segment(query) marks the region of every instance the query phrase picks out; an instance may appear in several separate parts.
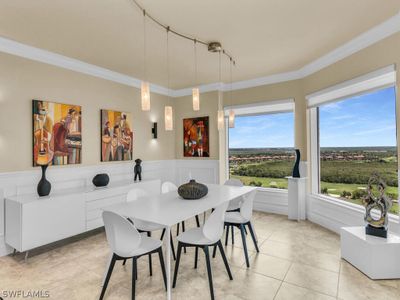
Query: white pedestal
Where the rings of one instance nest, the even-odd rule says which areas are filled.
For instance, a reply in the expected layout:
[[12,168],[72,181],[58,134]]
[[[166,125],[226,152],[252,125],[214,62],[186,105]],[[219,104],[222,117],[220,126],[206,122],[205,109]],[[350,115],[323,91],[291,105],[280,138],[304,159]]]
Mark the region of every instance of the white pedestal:
[[399,257],[400,253],[400,237],[396,235],[388,233],[388,239],[366,235],[364,227],[342,227],[341,230],[341,257],[350,263],[372,279],[391,279],[400,278],[400,261]]
[[302,220],[306,219],[306,183],[307,181],[305,177],[299,178],[288,177],[288,218],[296,220]]

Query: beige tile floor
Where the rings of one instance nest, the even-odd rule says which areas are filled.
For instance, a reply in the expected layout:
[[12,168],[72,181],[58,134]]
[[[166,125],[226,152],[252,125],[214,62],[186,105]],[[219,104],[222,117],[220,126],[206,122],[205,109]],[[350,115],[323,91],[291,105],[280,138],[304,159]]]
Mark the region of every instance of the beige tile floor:
[[[230,241],[226,249],[227,256],[231,266],[234,280],[229,280],[219,254],[212,262],[216,299],[288,299],[292,300],[309,299],[400,299],[400,280],[387,280],[373,281],[346,262],[340,259],[340,243],[338,235],[308,221],[300,222],[288,221],[286,216],[256,212],[254,216],[254,224],[259,238],[260,254],[256,253],[249,236],[248,241],[251,268],[246,269],[239,232],[236,230],[234,247]],[[0,258],[0,292],[15,290],[48,292],[51,299],[98,299],[101,287],[102,278],[109,252],[104,232],[99,230],[33,251],[29,260],[25,264],[23,254],[19,254]],[[200,251],[198,270],[193,269],[194,250],[189,248],[187,254],[183,255],[176,288],[173,291],[173,299],[209,299],[209,290],[203,255]],[[154,256],[153,263],[154,276],[149,277],[147,257],[143,257],[139,261],[136,299],[165,299],[165,295],[158,260]],[[130,299],[131,273],[131,263],[123,267],[119,261],[114,271],[106,295],[106,299]],[[194,226],[193,221],[188,221],[186,227]]]

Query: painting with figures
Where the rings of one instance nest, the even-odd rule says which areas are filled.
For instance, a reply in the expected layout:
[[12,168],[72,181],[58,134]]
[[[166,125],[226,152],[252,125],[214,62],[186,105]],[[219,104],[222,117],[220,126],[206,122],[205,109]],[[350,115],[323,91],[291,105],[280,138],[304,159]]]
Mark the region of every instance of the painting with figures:
[[133,132],[130,123],[130,113],[107,110],[101,110],[101,161],[117,161],[132,160],[133,150]]
[[57,103],[49,101],[33,100],[32,105],[33,135],[33,166],[49,164],[50,165],[56,165],[81,164],[82,134],[82,123],[81,106]]
[[189,118],[183,120],[183,128],[184,146],[183,144],[184,157],[209,157],[209,116],[205,117]]

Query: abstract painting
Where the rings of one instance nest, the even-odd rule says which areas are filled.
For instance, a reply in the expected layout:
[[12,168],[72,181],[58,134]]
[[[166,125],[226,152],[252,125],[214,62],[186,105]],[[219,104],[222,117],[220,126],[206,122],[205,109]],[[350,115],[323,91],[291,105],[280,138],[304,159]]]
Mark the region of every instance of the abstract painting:
[[203,117],[191,118],[183,119],[183,131],[184,143],[183,145],[184,157],[209,157],[209,116]]
[[119,161],[132,160],[133,150],[133,132],[130,123],[130,113],[120,112],[109,110],[101,110],[101,161]]
[[57,103],[48,101],[36,100],[32,100],[32,107],[33,135],[33,166],[46,164],[54,165],[81,164],[82,134],[82,123],[81,106]]

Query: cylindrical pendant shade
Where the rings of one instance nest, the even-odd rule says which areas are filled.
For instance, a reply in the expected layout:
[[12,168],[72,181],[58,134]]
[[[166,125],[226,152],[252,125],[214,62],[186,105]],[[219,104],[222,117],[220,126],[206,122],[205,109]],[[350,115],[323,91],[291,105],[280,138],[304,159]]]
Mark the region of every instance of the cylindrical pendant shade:
[[168,131],[172,131],[173,129],[173,111],[171,106],[165,106],[165,130]]
[[200,106],[199,89],[197,88],[193,88],[192,91],[193,105],[193,109],[194,111],[198,111],[200,110]]
[[218,130],[220,130],[224,129],[224,111],[222,110],[218,110]]
[[228,117],[229,124],[229,128],[234,128],[235,126],[235,114],[233,110],[230,110],[229,113],[229,119]]
[[149,83],[144,81],[142,81],[141,86],[141,101],[142,111],[149,111],[150,109],[150,92]]

